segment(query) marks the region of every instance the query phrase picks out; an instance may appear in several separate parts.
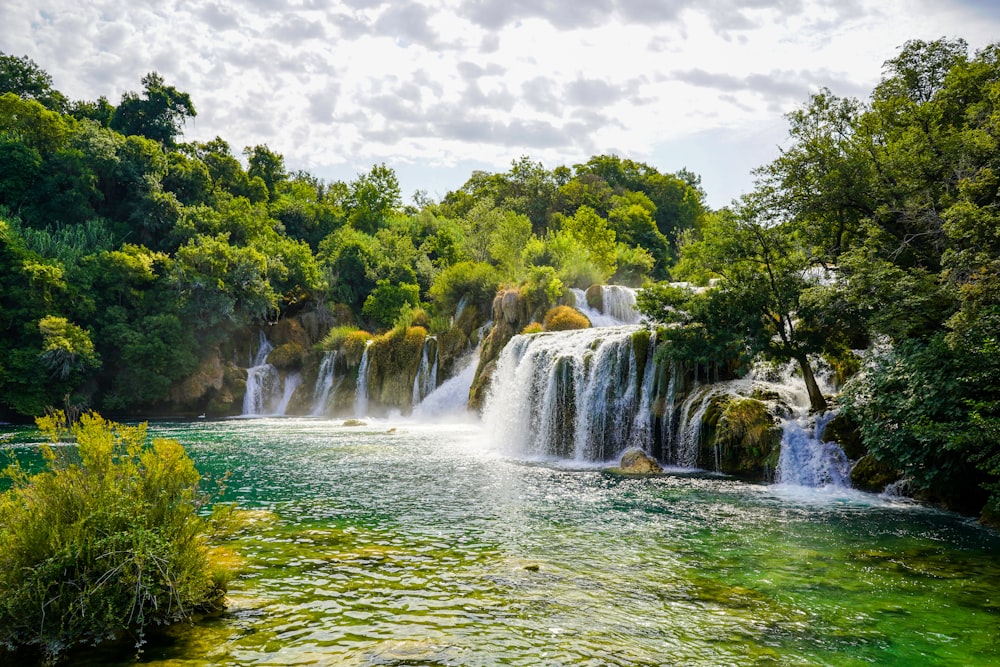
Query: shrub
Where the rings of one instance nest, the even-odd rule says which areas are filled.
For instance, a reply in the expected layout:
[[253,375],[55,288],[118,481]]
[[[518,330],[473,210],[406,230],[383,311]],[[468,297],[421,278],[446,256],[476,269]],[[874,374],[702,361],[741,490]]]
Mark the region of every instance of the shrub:
[[355,332],[359,331],[358,327],[350,325],[343,325],[332,328],[326,335],[318,346],[324,351],[336,351],[341,347],[349,336]]
[[464,296],[472,303],[485,308],[492,300],[496,293],[500,280],[497,270],[489,264],[476,262],[459,262],[441,271],[436,277],[428,292],[441,313],[454,313]]
[[357,366],[360,362],[367,344],[373,337],[371,333],[361,330],[356,330],[346,335],[342,344],[342,348],[346,356],[347,364],[352,367]]
[[365,315],[381,326],[388,328],[393,325],[402,308],[407,305],[414,307],[418,305],[420,290],[419,285],[406,283],[392,284],[385,280],[379,280],[377,286],[365,300],[362,311]]
[[86,414],[67,432],[62,414],[37,419],[40,429],[53,442],[75,436],[76,448],[42,446],[48,469],[31,476],[16,466],[7,473],[14,484],[0,499],[0,643],[10,649],[39,649],[49,661],[74,646],[133,636],[141,646],[146,627],[191,619],[194,613],[222,608],[228,573],[213,566],[206,540],[207,523],[196,514],[201,500],[198,487],[200,476],[178,441],[157,439],[147,444],[146,425],[128,426],[108,422],[96,414]]
[[266,361],[271,364],[280,369],[294,369],[301,368],[305,351],[302,345],[293,342],[281,345],[270,352],[267,357]]
[[589,320],[584,314],[572,307],[568,306],[556,306],[548,311],[545,316],[543,321],[543,325],[546,331],[559,331],[589,328],[591,324]]
[[531,322],[521,330],[520,334],[524,335],[543,332],[544,328],[541,323],[535,322]]

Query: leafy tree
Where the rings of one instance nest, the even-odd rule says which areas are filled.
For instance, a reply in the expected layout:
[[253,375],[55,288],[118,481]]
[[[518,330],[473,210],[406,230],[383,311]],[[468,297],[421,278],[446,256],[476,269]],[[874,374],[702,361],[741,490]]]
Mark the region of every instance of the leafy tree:
[[43,339],[43,350],[39,358],[55,379],[66,380],[86,367],[96,367],[99,363],[93,344],[87,332],[65,318],[50,315],[43,318],[37,323]]
[[248,160],[247,176],[251,179],[259,177],[267,188],[270,198],[274,198],[278,190],[278,186],[287,180],[288,176],[285,170],[283,156],[270,150],[266,145],[257,145],[252,148],[248,146],[243,151]]
[[418,285],[405,283],[393,284],[386,280],[379,280],[376,285],[375,289],[366,297],[362,311],[366,316],[385,328],[391,327],[404,306],[416,307],[419,303],[420,290]]
[[186,119],[196,117],[196,112],[189,94],[179,91],[173,86],[168,86],[160,75],[155,72],[151,72],[142,78],[143,92],[141,96],[133,92],[125,92],[111,119],[111,127],[125,135],[139,135],[158,142],[167,147],[173,147]]
[[373,235],[380,227],[384,226],[393,213],[401,207],[401,198],[398,180],[394,171],[383,163],[372,167],[369,173],[360,175],[349,184],[349,191],[345,205],[348,220],[352,227],[362,232]]
[[54,112],[64,113],[68,106],[68,99],[61,93],[52,87],[52,80],[50,75],[39,67],[35,62],[26,56],[17,57],[0,51],[0,95],[10,92],[26,100],[35,100]]

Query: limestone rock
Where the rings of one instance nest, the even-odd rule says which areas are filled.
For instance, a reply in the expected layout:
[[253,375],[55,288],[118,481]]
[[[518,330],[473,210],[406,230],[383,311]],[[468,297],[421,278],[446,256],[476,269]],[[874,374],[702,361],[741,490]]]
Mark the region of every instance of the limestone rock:
[[641,449],[636,448],[627,450],[622,456],[619,467],[620,472],[631,474],[653,474],[662,472],[661,466],[652,458]]

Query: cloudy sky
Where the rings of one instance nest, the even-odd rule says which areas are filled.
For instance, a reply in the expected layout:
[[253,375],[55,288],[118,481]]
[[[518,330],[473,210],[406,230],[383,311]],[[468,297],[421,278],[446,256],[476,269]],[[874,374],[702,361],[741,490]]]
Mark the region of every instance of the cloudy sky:
[[406,199],[419,188],[435,199],[460,186],[474,170],[503,171],[524,154],[550,168],[582,162],[594,154],[613,153],[648,163],[667,173],[685,167],[701,175],[711,206],[720,207],[752,187],[751,169],[772,160],[786,136],[783,115],[824,85],[840,95],[867,97],[880,76],[882,64],[909,38],[965,37],[973,50],[1000,39],[1000,1],[986,0],[162,0],[3,0],[0,10],[0,52],[28,56],[52,75],[56,87],[73,99],[94,99],[103,94],[116,104],[124,90],[141,90],[140,78],[151,70],[192,96],[198,115],[186,126],[185,139],[224,138],[238,154],[244,146],[263,143],[284,155],[288,169],[305,169],[325,179],[349,179],[380,161],[396,169]]

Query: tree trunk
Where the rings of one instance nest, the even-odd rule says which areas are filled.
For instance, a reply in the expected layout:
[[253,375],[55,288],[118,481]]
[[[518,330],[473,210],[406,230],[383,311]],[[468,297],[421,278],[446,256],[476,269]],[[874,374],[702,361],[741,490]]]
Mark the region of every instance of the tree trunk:
[[808,359],[805,355],[796,355],[795,359],[799,364],[808,393],[812,412],[825,412],[828,408],[826,400],[821,391],[816,380]]

